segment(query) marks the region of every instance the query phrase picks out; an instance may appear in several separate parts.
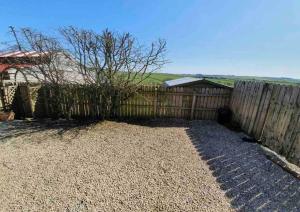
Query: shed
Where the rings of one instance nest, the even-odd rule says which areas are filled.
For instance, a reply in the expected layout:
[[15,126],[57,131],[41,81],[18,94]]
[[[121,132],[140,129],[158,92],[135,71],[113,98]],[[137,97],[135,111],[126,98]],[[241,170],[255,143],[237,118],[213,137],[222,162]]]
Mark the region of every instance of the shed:
[[232,88],[225,85],[213,82],[204,78],[203,78],[184,77],[178,79],[166,81],[164,82],[164,86],[170,88],[178,87],[191,88],[221,88],[230,89]]

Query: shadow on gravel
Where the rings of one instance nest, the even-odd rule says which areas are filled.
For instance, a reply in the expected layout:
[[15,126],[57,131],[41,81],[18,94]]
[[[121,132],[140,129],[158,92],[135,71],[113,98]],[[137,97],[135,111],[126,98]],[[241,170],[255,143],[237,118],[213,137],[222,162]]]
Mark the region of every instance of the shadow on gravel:
[[202,159],[206,161],[224,192],[230,198],[232,207],[241,211],[254,211],[258,210],[265,211],[300,211],[300,181],[266,158],[259,146],[254,143],[250,143],[243,141],[239,135],[235,132],[231,131],[215,122],[209,121],[193,121],[187,129],[187,132]]
[[28,134],[40,132],[48,130],[56,130],[56,134],[61,136],[65,133],[71,130],[75,130],[74,133],[74,137],[76,137],[76,130],[78,133],[78,131],[86,128],[96,123],[95,121],[89,121],[81,122],[77,121],[59,120],[41,119],[43,120],[17,120],[6,122],[0,122],[0,142],[5,140],[9,138],[16,137]]
[[[56,134],[60,136],[69,131],[73,129],[74,138],[76,138],[76,134],[81,130],[85,129],[94,125],[102,121],[99,120],[90,120],[86,121],[68,120],[62,119],[56,120],[46,119],[42,119],[38,120],[35,119],[31,120],[17,120],[6,122],[0,122],[0,142],[5,140],[9,138],[16,137],[32,133],[42,132],[48,130],[56,130]],[[151,120],[147,119],[121,119],[119,120],[113,120],[111,121],[125,122],[125,123],[151,127],[187,127],[187,120],[171,119],[155,119]]]
[[187,128],[189,125],[189,121],[188,121],[184,119],[165,118],[163,119],[159,118],[155,119],[150,119],[148,118],[142,119],[138,118],[140,119],[120,119],[116,121],[121,122],[122,122],[134,125],[144,126],[153,128],[168,127],[166,128],[175,127],[183,127]]

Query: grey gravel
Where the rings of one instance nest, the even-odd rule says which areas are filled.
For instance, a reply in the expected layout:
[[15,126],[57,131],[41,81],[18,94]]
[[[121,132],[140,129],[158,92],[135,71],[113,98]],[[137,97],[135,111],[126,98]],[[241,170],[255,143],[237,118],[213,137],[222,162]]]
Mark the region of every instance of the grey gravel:
[[205,121],[196,121],[191,123],[190,129],[188,127],[187,133],[196,147],[202,159],[206,161],[221,187],[226,192],[226,196],[231,199],[231,205],[235,208],[242,211],[300,211],[300,181],[296,178],[268,159],[266,157],[263,151],[258,144],[254,143],[245,142],[241,139],[241,135],[213,122]]

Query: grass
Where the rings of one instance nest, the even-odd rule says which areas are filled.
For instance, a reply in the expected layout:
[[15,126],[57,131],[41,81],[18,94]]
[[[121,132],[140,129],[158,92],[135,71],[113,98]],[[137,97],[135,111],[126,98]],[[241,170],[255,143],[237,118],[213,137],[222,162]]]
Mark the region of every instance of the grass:
[[166,81],[168,80],[172,80],[184,77],[188,76],[187,75],[179,74],[160,73],[152,73],[154,74],[150,74],[152,75],[144,81],[146,85],[147,84],[161,84]]
[[210,78],[206,78],[209,80],[220,84],[228,86],[233,87],[234,85],[235,80],[231,79],[220,79]]

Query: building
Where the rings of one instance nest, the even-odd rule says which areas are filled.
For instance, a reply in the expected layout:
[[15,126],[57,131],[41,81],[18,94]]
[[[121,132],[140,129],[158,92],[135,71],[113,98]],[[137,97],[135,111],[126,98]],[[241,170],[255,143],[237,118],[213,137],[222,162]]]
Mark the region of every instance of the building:
[[214,88],[233,89],[230,87],[217,83],[211,81],[204,78],[196,78],[188,77],[184,77],[178,79],[166,81],[164,82],[164,86],[168,88],[183,87],[185,91],[186,90],[188,91],[192,90],[193,91],[197,91],[204,88]]
[[26,53],[19,51],[13,51],[15,52],[1,53],[0,54],[0,80],[3,82],[27,82],[25,81],[34,82],[38,82],[36,81],[38,80],[33,77],[29,76],[25,76],[22,71],[22,70],[26,69],[30,69],[33,65],[33,61],[30,61],[29,58],[36,58],[40,55],[35,52],[30,52]]
[[[34,83],[39,82],[39,79],[44,79],[37,67],[38,66],[43,66],[44,62],[46,62],[49,58],[47,56],[47,52],[40,53],[35,51],[26,52],[18,51],[12,51],[14,52],[0,53],[0,81],[4,83],[16,83],[25,82]],[[71,60],[61,53],[56,53],[55,60],[55,64],[58,64],[56,69],[63,70],[64,78],[68,79],[71,83],[72,81],[81,82],[84,80],[78,73],[74,71],[76,69],[74,61]],[[49,68],[45,64],[44,69]]]

